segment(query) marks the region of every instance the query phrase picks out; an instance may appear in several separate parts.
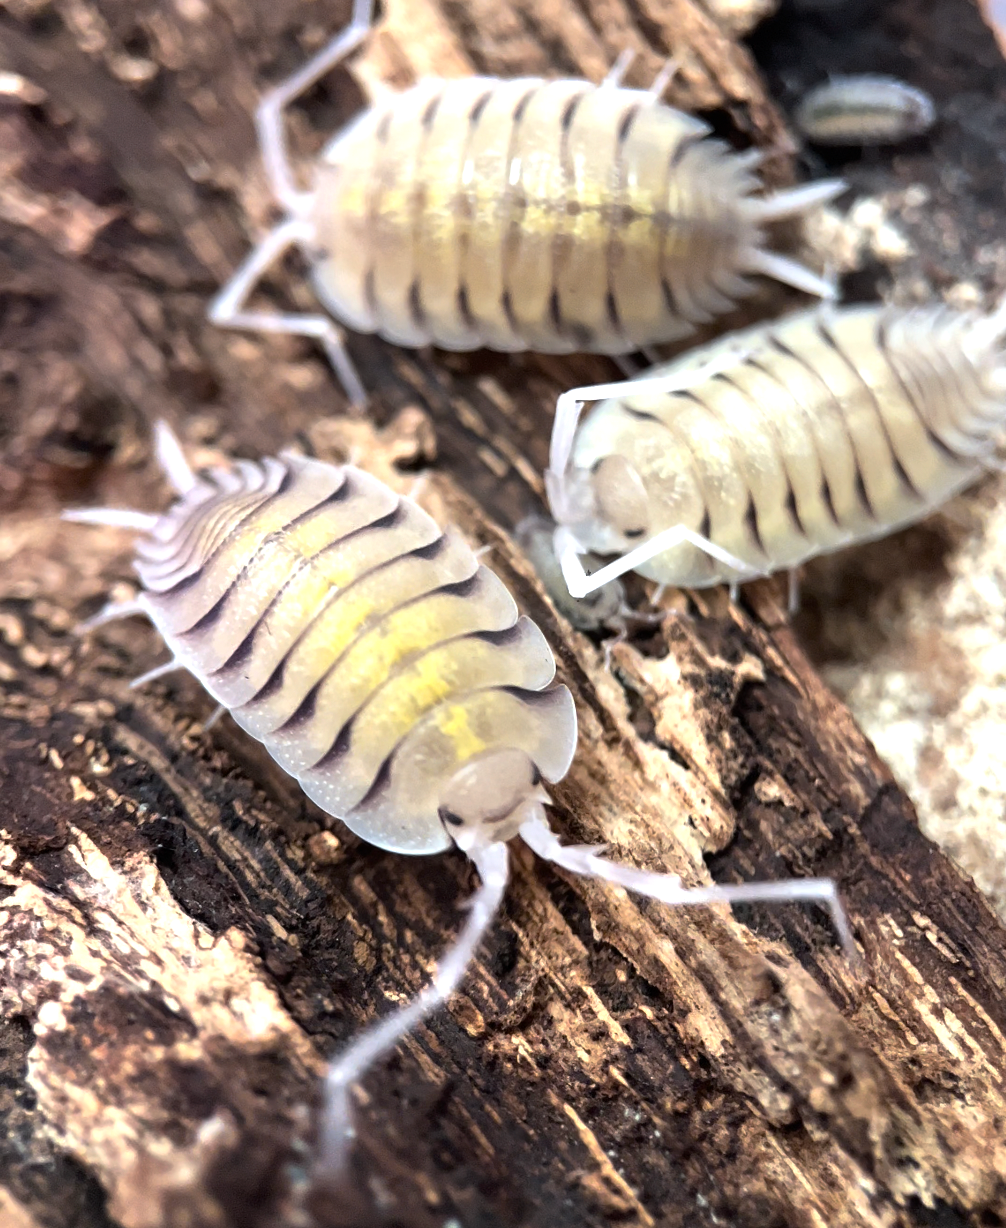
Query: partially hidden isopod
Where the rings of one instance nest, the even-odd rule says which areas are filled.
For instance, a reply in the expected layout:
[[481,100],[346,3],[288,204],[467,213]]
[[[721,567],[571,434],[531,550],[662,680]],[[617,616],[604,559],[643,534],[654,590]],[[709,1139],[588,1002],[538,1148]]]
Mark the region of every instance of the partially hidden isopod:
[[[556,547],[571,594],[579,596],[632,569],[658,582],[693,587],[740,581],[798,565],[810,557],[884,535],[924,517],[951,495],[976,480],[991,463],[1006,421],[1006,303],[990,316],[938,307],[906,310],[875,306],[812,310],[728,336],[626,382],[575,389],[559,398],[546,483],[558,528]],[[621,556],[586,577],[578,554],[588,550]],[[580,410],[590,402],[598,402],[580,425]]]
[[936,113],[932,99],[922,91],[893,77],[870,74],[833,76],[828,82],[809,91],[802,99],[794,115],[795,124],[811,142],[821,145],[880,145],[897,143],[926,132],[935,123]]
[[623,354],[685,336],[753,290],[748,274],[766,274],[814,295],[832,296],[831,283],[767,247],[763,227],[834,197],[844,186],[834,179],[762,196],[757,151],[738,154],[710,136],[707,124],[659,102],[662,80],[649,92],[621,88],[622,61],[600,87],[582,80],[431,79],[375,103],[331,139],[314,164],[311,190],[298,187],[287,153],[282,112],[288,103],[358,46],[371,26],[373,0],[355,0],[351,24],[296,74],[263,98],[256,115],[266,176],[286,216],[256,247],[213,302],[209,319],[222,326],[306,335],[320,339],[351,400],[362,402],[365,393],[331,318],[322,314],[288,314],[248,310],[247,300],[265,271],[291,245],[305,252],[319,299],[337,321],[410,348],[433,344],[449,349]]
[[179,497],[164,515],[104,507],[66,512],[66,519],[137,529],[136,568],[144,589],[135,601],[108,605],[89,625],[135,614],[147,615],[163,636],[173,659],[137,682],[180,668],[189,669],[241,727],[258,739],[321,807],[378,848],[412,854],[436,853],[457,845],[472,859],[482,880],[465,924],[429,987],[412,1002],[361,1033],[332,1064],[328,1073],[319,1170],[340,1169],[353,1133],[347,1089],[385,1052],[454,991],[498,908],[508,880],[507,841],[519,835],[536,853],[574,873],[592,875],[672,905],[712,902],[813,900],[827,906],[847,952],[854,954],[851,932],[832,880],[818,879],[684,888],[677,877],[614,863],[587,846],[562,846],[548,825],[544,782],[558,782],[569,769],[578,737],[575,711],[569,689],[554,682],[555,660],[537,625],[519,614],[510,593],[455,532],[443,532],[419,506],[353,466],[335,466],[289,454],[193,474],[168,427],[157,426],[157,455]]

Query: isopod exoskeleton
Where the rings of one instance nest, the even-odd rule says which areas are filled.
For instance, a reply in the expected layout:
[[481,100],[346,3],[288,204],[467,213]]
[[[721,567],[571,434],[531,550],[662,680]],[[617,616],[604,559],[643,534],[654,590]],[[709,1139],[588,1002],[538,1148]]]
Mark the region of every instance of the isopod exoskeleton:
[[[547,482],[557,533],[557,549],[571,593],[578,596],[632,569],[658,582],[690,587],[740,581],[794,566],[813,556],[884,535],[926,516],[948,497],[976,479],[989,464],[1006,421],[1006,304],[990,317],[940,307],[905,310],[875,306],[812,310],[728,336],[623,383],[575,389],[559,398]],[[622,556],[587,577],[577,555],[587,550]],[[579,426],[581,408],[599,401]]]
[[766,246],[764,226],[834,197],[843,185],[833,180],[761,196],[757,152],[737,153],[710,136],[707,124],[659,102],[662,81],[649,92],[621,88],[619,64],[599,87],[583,80],[431,79],[381,99],[333,136],[314,164],[311,190],[298,187],[287,154],[282,112],[289,103],[360,44],[371,25],[372,0],[355,0],[351,24],[295,75],[264,97],[256,113],[260,143],[269,183],[286,216],[257,246],[211,305],[210,320],[224,326],[318,337],[352,400],[363,401],[364,390],[329,316],[248,311],[246,301],[268,266],[294,244],[305,252],[320,301],[344,326],[414,348],[432,343],[449,350],[627,353],[687,335],[695,325],[730,309],[754,287],[747,274],[767,274],[811,294],[831,296],[830,283]]
[[460,847],[475,863],[481,882],[461,934],[441,963],[434,981],[416,1000],[361,1033],[329,1067],[322,1139],[322,1171],[341,1167],[352,1132],[348,1086],[454,990],[500,904],[508,879],[507,841],[518,835],[537,853],[574,873],[594,875],[671,905],[750,900],[814,900],[828,907],[847,951],[854,951],[848,923],[831,879],[684,888],[677,877],[618,865],[587,846],[562,846],[548,824],[543,783],[564,777],[576,750],[577,725],[572,696],[554,680],[554,658],[537,625],[519,614],[510,593],[455,532],[443,532],[419,506],[355,467],[330,465],[291,454],[192,473],[174,436],[162,423],[158,429],[157,454],[179,497],[164,515],[101,507],[65,513],[68,519],[138,530],[135,566],[144,588],[135,601],[107,606],[89,625],[133,614],[148,615],[172,652],[172,660],[137,681],[185,667],[293,775],[311,798],[368,842],[384,849],[420,855]]
[[890,76],[870,74],[833,76],[829,81],[809,91],[801,100],[794,115],[795,124],[811,142],[821,145],[871,145],[894,144],[928,131],[935,122],[936,112],[932,99],[922,91]]

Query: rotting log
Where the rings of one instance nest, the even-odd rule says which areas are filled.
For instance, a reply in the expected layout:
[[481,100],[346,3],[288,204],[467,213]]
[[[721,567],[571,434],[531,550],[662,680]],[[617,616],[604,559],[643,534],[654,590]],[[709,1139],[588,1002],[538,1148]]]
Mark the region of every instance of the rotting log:
[[[505,532],[539,497],[550,407],[561,388],[610,375],[606,361],[405,354],[370,338],[353,341],[377,426],[342,419],[343,400],[315,350],[299,341],[223,335],[202,323],[206,300],[270,217],[248,115],[258,90],[296,65],[343,16],[308,0],[216,5],[9,0],[0,19],[1,66],[26,78],[0,108],[3,446],[0,468],[0,1004],[0,1222],[18,1225],[465,1225],[994,1225],[1006,1219],[1005,964],[1002,927],[971,883],[919,834],[910,802],[807,661],[769,583],[750,588],[740,608],[709,592],[641,643],[616,645],[610,672],[599,648],[560,621]],[[152,630],[131,621],[76,639],[71,625],[131,580],[126,536],[56,522],[56,508],[80,500],[159,507],[167,496],[148,458],[149,422],[164,414],[198,455],[260,454],[299,440],[327,457],[357,449],[361,463],[403,487],[432,459],[426,505],[492,551],[492,563],[548,637],[578,704],[582,735],[575,767],[556,793],[555,825],[571,840],[608,843],[616,856],[700,881],[829,874],[841,884],[864,957],[862,973],[844,961],[825,917],[803,907],[669,910],[551,871],[518,846],[507,904],[459,995],[365,1081],[351,1191],[328,1197],[306,1178],[323,1059],[374,1017],[419,990],[453,933],[473,875],[460,855],[413,860],[377,852],[333,825],[227,720],[204,732],[212,703],[186,676],[132,692],[127,681],[162,658]],[[785,149],[784,128],[752,65],[694,2],[389,5],[388,26],[367,55],[369,72],[407,80],[412,71],[601,71],[627,41],[640,44],[642,81],[668,52],[685,54],[675,102],[721,110],[766,147]],[[339,73],[293,119],[297,139],[337,122],[359,99]],[[941,0],[937,8],[958,41],[985,36],[966,0]],[[276,276],[281,293],[306,305],[310,294],[294,277]],[[784,297],[767,293],[748,310],[776,310]]]

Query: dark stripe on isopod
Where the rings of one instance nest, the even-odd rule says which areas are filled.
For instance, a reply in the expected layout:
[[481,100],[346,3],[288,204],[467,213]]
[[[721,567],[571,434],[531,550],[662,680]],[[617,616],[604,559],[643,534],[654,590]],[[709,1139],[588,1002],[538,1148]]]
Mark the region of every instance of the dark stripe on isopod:
[[[550,297],[549,308],[550,320],[557,336],[563,337],[573,335],[583,348],[588,348],[590,333],[582,325],[570,327],[564,318],[557,286],[570,250],[570,235],[560,221],[550,243],[551,278],[553,289]],[[580,201],[570,197],[570,189],[576,185],[575,169],[570,151],[570,133],[574,124],[576,115],[584,99],[591,91],[585,89],[570,98],[562,112],[559,152],[559,167],[561,175],[561,186],[556,193],[563,217],[576,216],[580,211]]]
[[632,126],[640,112],[642,104],[637,103],[629,107],[624,114],[619,124],[617,131],[617,136],[618,156],[622,157],[622,148],[625,144],[631,131]]
[[386,144],[390,131],[391,124],[394,116],[394,107],[389,107],[377,124],[375,131],[375,136],[378,144],[382,146]]
[[419,279],[415,278],[410,285],[408,297],[408,303],[411,322],[418,329],[428,334],[429,332],[426,313],[423,307]]
[[[268,699],[282,689],[286,664],[289,657],[315,629],[320,619],[346,594],[354,594],[361,583],[376,573],[392,568],[403,559],[412,557],[430,561],[435,560],[448,545],[448,538],[443,533],[426,545],[395,555],[376,565],[362,570],[349,583],[333,589],[313,612],[311,617],[287,648],[268,680],[246,703],[251,704]],[[363,534],[392,529],[404,521],[409,513],[407,505],[402,500],[393,511],[331,543],[326,549],[332,549]],[[223,675],[232,675],[240,666],[239,654],[244,652],[243,644],[213,675],[223,680]],[[249,636],[254,637],[282,597],[279,593],[266,609]],[[401,607],[396,605],[385,611],[384,617]],[[347,649],[365,629],[361,628],[350,642]]]
[[[272,732],[287,734],[303,727],[314,715],[317,696],[321,688],[339,666],[345,656],[359,640],[360,636],[376,631],[388,618],[404,609],[435,597],[449,595],[464,598],[470,596],[479,582],[479,571],[477,570],[465,579],[430,589],[403,603],[387,610],[376,620],[369,622],[316,681],[296,711]],[[330,748],[314,766],[320,766],[335,747]],[[444,641],[432,640],[427,648],[432,648]],[[361,702],[361,707],[369,698],[369,694]]]
[[787,491],[784,501],[784,505],[790,517],[797,532],[806,539],[807,535],[799,513],[795,491],[791,483],[787,479]]
[[605,297],[605,307],[607,319],[611,328],[622,335],[622,326],[614,293],[609,286],[608,290]]
[[823,475],[820,494],[823,502],[828,512],[831,519],[837,528],[842,528],[841,523],[837,513],[830,485],[827,477]]
[[[338,489],[316,506],[300,514],[262,540],[232,579],[214,606],[188,630],[179,634],[180,639],[195,637],[211,628],[220,618],[229,602],[241,598],[240,586],[254,564],[268,551],[283,547],[284,540],[292,531],[317,517],[325,516],[334,506],[361,492],[352,489],[352,478],[347,474],[347,479]],[[391,512],[331,540],[313,555],[294,558],[289,574],[278,591],[260,613],[256,626],[274,609],[303,571],[317,564],[329,550],[340,547],[345,541],[382,523],[391,524],[400,513],[402,503]],[[211,674],[218,673],[232,665],[229,658]]]
[[515,254],[521,242],[521,225],[527,206],[526,194],[519,182],[514,182],[513,170],[518,151],[521,147],[520,138],[521,121],[533,97],[547,87],[537,83],[526,91],[517,102],[512,113],[512,123],[504,166],[504,215],[507,219],[501,258],[501,305],[508,324],[515,337],[526,343],[528,339],[521,333],[513,306],[512,267]]
[[458,313],[464,323],[468,328],[473,330],[477,328],[478,323],[471,310],[468,293],[467,286],[462,283],[457,290],[457,307]]
[[606,315],[610,326],[617,334],[628,342],[629,338],[625,330],[614,290],[615,284],[614,273],[619,261],[622,250],[622,234],[632,212],[630,205],[626,200],[627,180],[624,146],[631,131],[632,125],[641,108],[640,104],[632,103],[625,108],[616,130],[616,146],[614,155],[613,180],[610,202],[604,211],[607,217],[607,232],[605,242],[605,264],[607,276]]
[[902,461],[894,440],[891,435],[884,411],[871,384],[864,378],[859,368],[827,326],[823,322],[820,326],[822,332],[829,337],[835,350],[843,359],[865,392],[873,408],[876,419],[887,446],[894,471],[903,490],[923,503],[925,498],[912,481]]
[[[512,113],[512,122],[515,129],[520,125],[531,99],[545,87],[541,85],[535,85],[522,95],[518,101]],[[508,163],[507,168],[509,181],[509,163],[512,158],[508,157]]]
[[421,124],[424,132],[428,133],[432,128],[437,114],[446,90],[442,88],[428,103],[423,112],[421,120]]
[[766,550],[759,527],[757,510],[753,496],[749,496],[749,500],[744,517],[745,523],[749,530],[757,547],[761,553],[767,557],[768,553]]
[[368,310],[376,321],[380,318],[380,310],[376,292],[375,280],[376,276],[375,268],[372,263],[367,269],[363,281],[364,295]]
[[[785,478],[787,490],[782,504],[789,514],[796,532],[809,541],[799,510],[795,487],[790,467],[791,458],[783,438],[778,429],[775,414],[768,414],[763,417],[773,434]],[[766,379],[780,388],[782,394],[787,395],[784,386],[770,367],[749,355],[744,361],[744,365],[758,372]],[[804,429],[813,447],[814,436],[805,420]],[[801,409],[795,399],[791,397],[794,405]],[[761,407],[757,406],[760,414]]]
[[485,109],[490,99],[493,95],[495,91],[495,87],[490,87],[483,93],[479,97],[469,112],[468,119],[469,126],[474,126],[478,124]]
[[518,326],[512,303],[511,294],[510,289],[505,289],[502,294],[501,301],[501,305],[509,327],[515,335],[518,335]]
[[[832,394],[832,398],[838,409],[839,417],[850,446],[854,468],[854,490],[861,505],[871,519],[878,521],[878,517],[868,494],[861,460],[854,435],[849,424],[845,406],[842,400]],[[834,340],[823,326],[821,319],[817,318],[815,322],[815,329],[820,339],[844,361],[848,361],[836,345]]]

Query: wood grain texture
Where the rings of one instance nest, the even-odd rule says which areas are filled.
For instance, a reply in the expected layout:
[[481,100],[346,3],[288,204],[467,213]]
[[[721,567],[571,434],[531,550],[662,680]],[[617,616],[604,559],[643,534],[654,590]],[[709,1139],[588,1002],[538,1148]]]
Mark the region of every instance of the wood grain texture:
[[[708,592],[648,638],[615,647],[609,672],[599,647],[561,622],[504,530],[536,505],[553,398],[562,388],[611,376],[606,361],[407,354],[369,338],[350,343],[373,398],[373,423],[342,419],[342,397],[311,345],[215,332],[202,322],[207,299],[270,216],[248,116],[259,88],[294,67],[342,15],[310,1],[145,3],[9,0],[0,19],[3,65],[46,93],[43,101],[0,100],[0,259],[2,263],[0,521],[0,1217],[49,1226],[498,1225],[991,1226],[1006,1220],[1006,956],[1001,925],[972,885],[919,833],[911,805],[839,702],[823,686],[782,617],[775,585],[753,586],[739,608]],[[459,995],[365,1081],[351,1186],[324,1192],[307,1179],[313,1116],[323,1059],[370,1020],[421,987],[454,931],[473,873],[461,855],[415,860],[379,853],[324,820],[286,777],[226,720],[204,732],[212,702],[184,675],[132,692],[127,681],[163,658],[152,629],[131,621],[77,639],[71,626],[130,583],[128,535],[58,523],[56,508],[85,500],[157,508],[168,496],[148,457],[149,425],[160,414],[177,425],[198,461],[224,453],[258,455],[301,440],[325,458],[347,454],[402,489],[432,460],[425,506],[492,550],[490,561],[552,642],[583,727],[576,766],[556,792],[555,826],[571,840],[608,842],[614,855],[697,882],[829,873],[841,883],[864,959],[861,972],[843,960],[825,917],[808,908],[672,911],[551,871],[518,846],[507,904]],[[451,5],[394,6],[370,56],[375,73],[438,71],[601,71],[631,33],[655,63],[684,40],[693,52],[681,86],[767,144],[784,131],[749,59],[691,1]],[[342,75],[294,115],[298,143],[352,111],[359,91]],[[276,295],[309,304],[302,280],[278,274]],[[772,290],[751,309],[774,310],[785,297]]]

